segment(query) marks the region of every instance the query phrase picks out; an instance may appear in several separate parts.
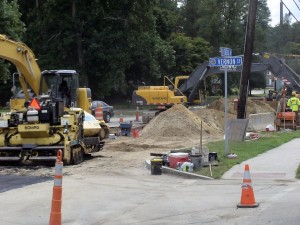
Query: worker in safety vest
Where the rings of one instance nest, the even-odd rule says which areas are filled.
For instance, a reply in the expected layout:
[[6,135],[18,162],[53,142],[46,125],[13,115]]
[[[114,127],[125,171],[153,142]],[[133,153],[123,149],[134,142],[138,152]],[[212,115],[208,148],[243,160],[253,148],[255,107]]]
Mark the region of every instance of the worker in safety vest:
[[296,116],[296,120],[298,124],[298,113],[300,104],[300,100],[296,97],[296,92],[294,91],[292,92],[292,96],[287,102],[287,106],[290,107],[291,111],[295,112]]

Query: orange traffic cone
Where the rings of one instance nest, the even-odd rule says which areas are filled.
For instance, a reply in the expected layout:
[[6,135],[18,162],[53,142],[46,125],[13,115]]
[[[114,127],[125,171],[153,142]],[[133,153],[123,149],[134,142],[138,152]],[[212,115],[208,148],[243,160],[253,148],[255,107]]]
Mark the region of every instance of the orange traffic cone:
[[96,107],[95,114],[95,118],[98,120],[103,120],[103,109],[100,105],[97,109]]
[[124,121],[122,114],[121,114],[119,119],[119,123],[125,122]]
[[133,128],[132,131],[133,136],[134,138],[138,138],[139,136],[139,132],[137,128]]
[[63,166],[62,157],[62,150],[58,150],[57,155],[57,157],[55,165],[54,184],[53,189],[52,203],[50,216],[49,225],[61,225],[62,223],[61,209],[62,203],[62,170]]
[[246,164],[245,167],[244,177],[243,182],[242,189],[241,200],[239,204],[236,206],[239,208],[251,208],[258,207],[259,205],[259,204],[255,202],[255,199],[253,189],[252,187],[250,173],[248,164]]
[[136,113],[135,114],[136,118],[136,122],[139,122],[139,107],[137,105]]

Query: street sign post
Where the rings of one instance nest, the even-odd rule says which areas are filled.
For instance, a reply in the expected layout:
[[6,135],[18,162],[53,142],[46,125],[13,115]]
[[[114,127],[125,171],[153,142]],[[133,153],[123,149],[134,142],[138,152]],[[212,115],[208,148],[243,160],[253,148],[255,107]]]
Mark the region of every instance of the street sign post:
[[227,132],[228,126],[228,110],[227,83],[227,71],[242,65],[242,57],[236,56],[232,56],[232,50],[229,48],[222,48],[221,46],[220,50],[221,54],[222,57],[218,57],[212,58],[209,59],[209,66],[214,67],[219,67],[224,70],[224,75],[225,85],[224,90],[225,88],[225,99],[224,103],[225,107],[225,131],[224,129],[225,138],[224,151],[226,155],[228,152],[228,130]]

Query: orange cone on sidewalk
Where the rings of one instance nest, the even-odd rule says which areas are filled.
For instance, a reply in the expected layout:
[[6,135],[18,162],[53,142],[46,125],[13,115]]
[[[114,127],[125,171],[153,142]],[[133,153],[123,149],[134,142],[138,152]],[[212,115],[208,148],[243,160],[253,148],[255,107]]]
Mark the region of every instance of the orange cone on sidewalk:
[[62,223],[61,209],[62,203],[62,170],[63,166],[62,157],[62,150],[58,150],[57,155],[57,157],[55,165],[54,184],[53,189],[52,203],[50,216],[49,225],[61,225]]
[[258,207],[259,204],[255,202],[255,199],[253,189],[252,187],[250,173],[249,166],[247,163],[245,166],[244,177],[242,187],[241,201],[240,202],[237,206],[239,208],[251,208]]

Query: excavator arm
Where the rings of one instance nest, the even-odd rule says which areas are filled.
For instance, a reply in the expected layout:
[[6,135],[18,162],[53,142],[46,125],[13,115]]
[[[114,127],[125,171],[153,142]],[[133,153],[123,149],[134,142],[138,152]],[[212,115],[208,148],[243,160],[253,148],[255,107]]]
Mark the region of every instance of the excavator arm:
[[[41,76],[41,71],[38,65],[34,54],[29,47],[22,43],[10,40],[4,35],[0,35],[0,58],[7,60],[15,65],[18,71],[19,75],[19,79],[26,99],[30,99],[29,98],[28,88],[31,88],[36,95],[40,94],[39,93],[39,88]],[[27,87],[28,83],[29,87]]]
[[266,53],[263,53],[260,58],[265,65],[268,65],[268,69],[280,79],[286,79],[291,83],[290,85],[292,89],[298,92],[300,92],[300,86],[299,82],[300,80],[300,76],[282,60],[280,58],[270,54]]
[[[277,57],[267,53],[260,54],[261,63],[251,63],[251,72],[261,72],[269,70],[274,74],[279,77],[283,77],[289,80],[293,89],[300,92],[300,83],[299,85],[300,76],[295,72],[285,63]],[[204,62],[195,69],[189,77],[179,88],[180,91],[186,95],[189,103],[192,103],[196,98],[199,91],[200,85],[202,81],[206,78],[212,75],[224,73],[224,71],[219,67],[210,67],[208,62]],[[242,70],[242,66],[241,66],[235,68],[235,70],[229,72],[240,73]]]

